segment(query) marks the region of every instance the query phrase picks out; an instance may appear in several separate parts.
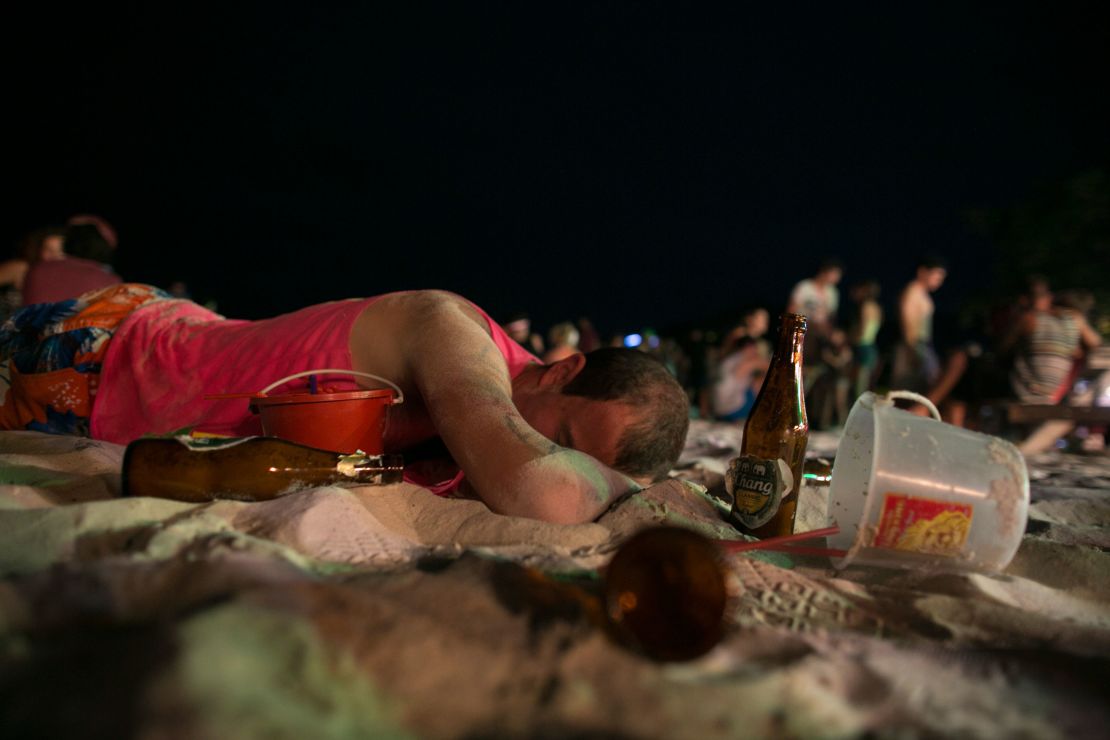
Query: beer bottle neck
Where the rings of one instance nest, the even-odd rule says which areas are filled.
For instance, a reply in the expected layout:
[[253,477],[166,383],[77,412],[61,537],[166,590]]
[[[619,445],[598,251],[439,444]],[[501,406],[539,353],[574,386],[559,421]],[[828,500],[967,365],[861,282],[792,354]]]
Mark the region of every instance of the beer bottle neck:
[[774,351],[773,360],[775,364],[789,364],[800,367],[802,363],[804,341],[806,330],[806,320],[804,316],[793,314],[787,314],[782,317],[776,346]]

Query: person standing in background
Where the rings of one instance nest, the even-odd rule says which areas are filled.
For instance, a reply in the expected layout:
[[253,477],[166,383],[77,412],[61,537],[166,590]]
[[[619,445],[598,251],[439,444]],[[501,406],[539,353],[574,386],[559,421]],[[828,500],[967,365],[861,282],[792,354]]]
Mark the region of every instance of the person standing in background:
[[883,312],[878,300],[880,293],[879,283],[874,280],[865,280],[852,286],[850,296],[855,306],[855,312],[850,327],[850,337],[854,358],[853,381],[853,393],[856,398],[872,388],[877,372],[879,353],[876,341],[883,319]]
[[814,277],[800,281],[793,288],[785,313],[805,315],[808,326],[803,349],[803,384],[808,397],[824,370],[821,360],[821,350],[831,330],[835,326],[839,307],[839,295],[837,286],[843,275],[842,262],[833,258],[828,258],[821,263]]
[[832,326],[836,324],[837,312],[839,308],[839,296],[837,285],[843,276],[843,266],[839,260],[830,258],[822,262],[815,276],[798,282],[792,290],[786,311],[806,316],[809,327],[807,337],[813,337],[807,343],[807,347],[811,345],[815,351],[820,339],[825,338]]
[[899,301],[899,315],[902,340],[895,346],[891,380],[891,388],[927,394],[938,379],[940,371],[940,363],[933,345],[933,318],[935,306],[930,294],[939,289],[947,277],[947,266],[939,257],[930,255],[919,260],[914,277],[902,291]]

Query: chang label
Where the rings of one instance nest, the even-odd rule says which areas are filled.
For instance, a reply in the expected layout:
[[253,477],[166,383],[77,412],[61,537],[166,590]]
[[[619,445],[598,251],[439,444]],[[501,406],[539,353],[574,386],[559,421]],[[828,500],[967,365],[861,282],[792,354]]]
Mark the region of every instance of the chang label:
[[777,512],[784,497],[793,490],[793,475],[786,461],[782,459],[773,460],[747,455],[741,455],[731,461],[725,480],[727,490],[733,497],[734,502],[732,511],[733,517],[748,529],[755,529],[769,522]]

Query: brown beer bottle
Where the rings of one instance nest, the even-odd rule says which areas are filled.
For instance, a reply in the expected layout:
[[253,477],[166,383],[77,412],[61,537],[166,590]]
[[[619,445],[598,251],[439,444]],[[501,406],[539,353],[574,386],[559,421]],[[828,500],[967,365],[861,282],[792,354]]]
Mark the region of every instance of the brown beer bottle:
[[175,437],[171,438],[146,438],[133,441],[126,447],[122,467],[122,490],[124,496],[149,496],[189,502],[208,502],[219,497],[250,501],[270,500],[298,490],[318,486],[334,485],[350,487],[401,482],[403,470],[401,455],[345,454],[313,448],[274,437],[206,438]]
[[762,538],[790,534],[793,530],[809,430],[802,377],[802,352],[807,325],[805,315],[785,314],[780,318],[779,334],[766,376],[745,424],[739,457],[731,460],[725,485],[734,498],[731,520],[741,531]]
[[685,661],[704,655],[721,640],[725,632],[729,596],[726,581],[726,567],[720,549],[706,537],[691,530],[672,526],[658,526],[639,531],[618,549],[603,574],[602,598],[606,616],[619,641],[656,660],[665,661]]

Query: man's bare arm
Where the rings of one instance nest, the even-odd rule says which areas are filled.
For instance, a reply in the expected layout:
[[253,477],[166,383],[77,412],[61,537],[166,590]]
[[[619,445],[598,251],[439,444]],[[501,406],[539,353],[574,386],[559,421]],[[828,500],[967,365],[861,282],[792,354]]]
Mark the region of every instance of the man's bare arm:
[[564,523],[589,521],[605,510],[615,498],[639,486],[633,481],[586,454],[559,446],[529,426],[512,403],[512,389],[505,361],[491,338],[484,318],[459,296],[435,291],[424,291],[382,298],[390,302],[374,313],[381,326],[363,329],[381,337],[387,333],[395,344],[400,362],[398,369],[418,391],[442,439],[479,497],[495,512]]
[[1076,317],[1079,330],[1081,343],[1088,351],[1101,345],[1101,337],[1090,325],[1082,315],[1077,313]]

